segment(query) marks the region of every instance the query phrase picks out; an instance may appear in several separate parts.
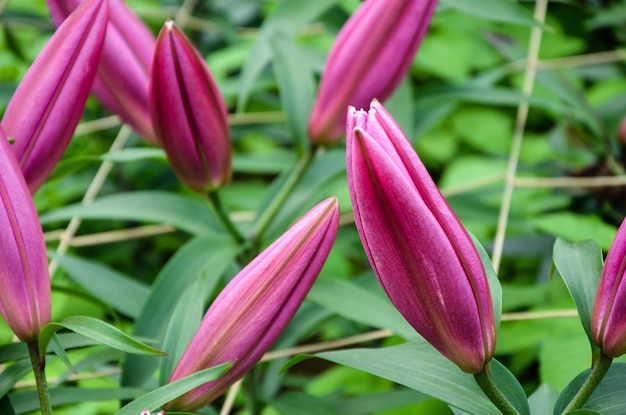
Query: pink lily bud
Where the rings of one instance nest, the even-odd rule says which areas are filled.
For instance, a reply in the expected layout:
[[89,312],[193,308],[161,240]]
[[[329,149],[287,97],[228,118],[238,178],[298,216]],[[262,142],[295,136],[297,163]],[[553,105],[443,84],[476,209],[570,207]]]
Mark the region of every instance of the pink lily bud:
[[230,179],[232,171],[231,148],[226,108],[219,91],[203,59],[184,33],[176,27],[172,21],[167,21],[158,36],[153,62],[150,90],[150,107],[154,129],[158,141],[165,151],[174,171],[182,182],[194,191],[201,192],[211,191],[226,184]]
[[170,378],[171,382],[203,369],[227,362],[233,362],[233,366],[219,379],[199,387],[167,404],[165,408],[169,411],[192,411],[209,404],[255,365],[283,331],[299,307],[318,275],[329,253],[335,238],[338,226],[339,210],[337,199],[331,198],[320,203],[312,209],[276,241],[258,256],[233,279],[213,302],[206,314],[199,329],[186,350]]
[[436,0],[366,0],[349,19],[341,30],[328,56],[326,66],[321,78],[318,95],[310,116],[308,126],[309,137],[314,145],[334,144],[345,134],[345,114],[349,105],[364,109],[374,97],[383,102],[391,95],[406,74],[428,27],[436,6]]
[[626,283],[624,279],[626,272],[626,219],[621,225],[610,248],[602,271],[592,314],[591,329],[592,338],[606,356],[617,357],[626,353]]
[[[93,83],[92,92],[111,112],[118,115],[127,123],[144,139],[151,142],[155,141],[154,135],[151,124],[148,101],[148,90],[150,71],[150,66],[155,44],[155,37],[142,20],[127,7],[123,0],[109,0],[109,22],[96,77]],[[64,20],[83,0],[46,0],[53,20],[58,27]]]
[[369,112],[349,108],[347,123],[347,176],[357,229],[372,267],[389,298],[404,317],[427,341],[464,371],[470,373],[480,372],[493,355],[495,346],[495,317],[486,273],[477,250],[470,237],[438,189],[407,139],[393,119],[378,101],[372,101]]
[[10,101],[2,120],[2,126],[9,137],[16,140],[12,147],[30,190],[33,194],[46,179],[61,157],[71,139],[82,114],[95,74],[106,29],[108,9],[106,0],[86,0],[56,31],[23,78]]
[[11,329],[20,340],[29,342],[37,338],[41,328],[51,320],[50,280],[45,246],[41,226],[28,188],[4,131],[0,128],[0,203],[0,277],[0,312]]

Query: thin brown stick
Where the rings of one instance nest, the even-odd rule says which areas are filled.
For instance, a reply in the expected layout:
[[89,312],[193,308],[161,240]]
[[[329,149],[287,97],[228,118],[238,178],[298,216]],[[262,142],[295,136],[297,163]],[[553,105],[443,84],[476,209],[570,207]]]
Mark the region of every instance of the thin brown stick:
[[[513,138],[505,179],[505,184],[501,207],[498,218],[496,233],[494,240],[492,259],[494,270],[498,273],[503,251],[504,243],[513,193],[515,185],[515,179],[521,148],[524,133],[529,110],[529,105],[527,100],[519,103]],[[534,26],[531,30],[528,53],[527,52],[526,69],[522,88],[522,92],[526,97],[532,94],[537,69],[536,67],[542,35],[542,30],[540,26]],[[544,23],[547,6],[547,0],[538,0],[535,5],[534,19],[539,23]]]

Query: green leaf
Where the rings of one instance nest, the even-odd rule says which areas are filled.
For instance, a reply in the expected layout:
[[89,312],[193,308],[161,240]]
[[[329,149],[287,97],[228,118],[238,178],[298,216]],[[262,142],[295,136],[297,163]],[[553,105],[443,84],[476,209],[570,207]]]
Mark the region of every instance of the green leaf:
[[[624,394],[624,379],[626,379],[626,363],[614,362],[605,376],[584,405],[582,409],[592,410],[605,415],[622,415],[626,413],[626,394]],[[589,370],[586,370],[575,378],[562,392],[554,408],[554,415],[561,414],[563,410],[571,400],[579,389],[589,374]]]
[[302,51],[289,36],[281,32],[275,32],[270,38],[270,44],[273,55],[273,67],[279,87],[282,107],[286,112],[287,124],[299,156],[307,149],[309,143],[306,128],[314,97],[314,85],[312,72],[307,58]]
[[0,395],[0,412],[4,415],[15,415],[15,411],[9,398],[8,395]]
[[334,411],[330,404],[324,399],[312,396],[304,393],[294,392],[288,392],[273,401],[271,405],[276,409],[279,414],[284,415],[290,415],[294,414],[303,415],[340,415],[338,412]]
[[424,340],[417,340],[402,345],[378,349],[353,349],[321,353],[314,356],[340,364],[358,369],[392,381],[441,400],[468,413],[486,415],[499,415],[500,411],[495,407],[483,393],[476,383],[472,375],[463,372]]
[[75,373],[77,373],[70,361],[60,340],[58,335],[55,333],[52,337],[50,344],[50,348],[53,352],[66,366],[70,370]]
[[503,22],[525,26],[536,26],[540,24],[535,21],[531,13],[517,2],[508,0],[442,0],[441,3],[456,9],[466,14],[497,22]]
[[603,256],[601,248],[595,241],[588,240],[576,243],[570,243],[558,237],[554,245],[553,258],[556,268],[563,279],[577,308],[583,326],[591,344],[594,344],[591,334],[591,320],[596,293],[603,266]]
[[165,355],[166,353],[146,345],[132,338],[114,327],[103,321],[87,316],[73,316],[65,319],[59,323],[53,322],[46,325],[41,331],[39,339],[39,345],[41,352],[46,350],[51,339],[56,332],[61,329],[67,329],[74,332],[96,341],[102,344],[131,354],[154,355]]
[[[181,248],[175,254],[162,269],[153,284],[142,311],[135,322],[133,334],[137,336],[158,339],[162,339],[176,304],[187,287],[196,279],[206,273],[212,278],[219,279],[241,250],[231,242],[224,242],[221,238],[207,237],[193,238]],[[122,379],[123,384],[129,386],[137,386],[142,384],[157,367],[156,359],[147,359],[140,356],[128,356],[124,363]]]
[[69,220],[74,217],[79,217],[84,219],[127,220],[149,222],[167,223],[177,228],[192,234],[209,234],[218,235],[222,234],[222,228],[215,217],[206,201],[198,197],[190,196],[184,196],[162,191],[139,191],[137,192],[121,193],[100,197],[89,204],[76,204],[63,207],[41,215],[40,219],[43,224],[59,221]]
[[529,397],[528,402],[530,407],[530,411],[531,415],[543,415],[551,413],[558,397],[558,392],[547,384],[543,384]]
[[60,256],[52,254],[52,258],[56,259],[63,270],[68,274],[70,278],[99,300],[125,315],[134,318],[138,317],[149,291],[149,287],[138,281],[120,273],[102,264],[82,258],[66,255]]
[[338,414],[365,415],[376,414],[393,409],[403,407],[425,401],[432,398],[415,391],[403,389],[379,393],[369,393],[365,395],[352,398],[338,400],[333,406]]
[[617,227],[606,223],[598,216],[589,214],[585,215],[568,212],[557,212],[538,216],[531,219],[531,223],[539,230],[561,238],[570,242],[576,242],[589,239],[589,235],[593,235],[594,239],[604,251],[609,249],[617,231]]
[[194,335],[200,325],[205,309],[205,301],[214,289],[218,281],[218,278],[211,278],[206,273],[191,283],[181,297],[174,310],[165,335],[163,345],[163,350],[167,352],[170,356],[160,359],[159,381],[159,385],[166,384],[175,366],[184,352]]
[[414,338],[418,335],[413,328],[409,325],[395,308],[390,301],[375,294],[353,282],[333,279],[320,279],[314,285],[307,296],[307,300],[323,306],[336,313],[351,320],[375,327],[389,329],[407,339]]
[[232,363],[227,363],[200,371],[154,390],[136,399],[116,412],[115,415],[136,415],[145,409],[152,411],[156,410],[165,404],[199,386],[217,379],[223,375],[230,367]]
[[494,381],[500,390],[507,399],[518,411],[521,415],[530,415],[530,410],[527,397],[521,385],[517,379],[506,367],[493,358],[490,363],[491,373]]
[[497,330],[499,326],[502,310],[502,288],[498,277],[494,269],[490,258],[486,251],[478,239],[470,233],[470,236],[478,252],[486,272],[487,277],[492,299],[495,321]]
[[[139,389],[123,388],[84,388],[62,387],[50,388],[50,402],[53,407],[64,405],[76,404],[84,402],[88,402],[112,400],[127,400],[132,399],[140,395],[143,391]],[[9,395],[15,409],[18,414],[38,413],[39,407],[39,402],[36,391],[31,390],[25,391],[18,391]],[[139,415],[139,411],[135,414]]]
[[260,33],[251,50],[248,59],[243,67],[240,82],[237,112],[241,112],[245,107],[251,90],[256,80],[266,66],[270,61],[272,55],[270,45],[271,39],[275,33],[281,32],[289,37],[293,37],[303,25],[316,18],[339,0],[321,0],[306,2],[299,0],[287,0],[280,3],[272,15],[267,18],[262,25]]
[[[16,383],[29,373],[32,371],[32,367],[30,359],[23,359],[13,363],[10,365],[3,368],[2,372],[0,372],[0,397],[6,395],[13,387]],[[5,414],[1,410],[0,413]]]

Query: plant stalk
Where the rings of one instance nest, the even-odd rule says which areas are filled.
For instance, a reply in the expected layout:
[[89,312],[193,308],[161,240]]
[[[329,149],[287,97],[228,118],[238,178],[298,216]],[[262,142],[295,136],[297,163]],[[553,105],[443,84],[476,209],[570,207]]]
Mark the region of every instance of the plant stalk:
[[45,357],[41,356],[39,348],[38,339],[36,339],[27,343],[28,349],[36,383],[37,391],[39,399],[41,412],[42,415],[52,415],[52,410],[49,397],[49,393],[46,376],[45,375]]
[[591,370],[586,380],[573,398],[561,413],[561,414],[565,414],[569,412],[582,407],[597,387],[611,366],[613,358],[605,355],[605,354],[601,352],[596,363]]
[[263,235],[269,226],[272,220],[283,205],[285,201],[298,183],[310,165],[313,158],[313,152],[309,148],[297,162],[289,177],[286,180],[281,188],[265,210],[260,215],[252,229],[249,235],[249,239],[253,242],[253,246],[258,246]]
[[218,218],[222,224],[228,232],[239,245],[244,245],[246,242],[246,240],[236,227],[228,214],[225,210],[220,198],[217,190],[208,192],[208,198],[215,211]]
[[489,364],[488,362],[481,372],[474,374],[474,378],[479,386],[495,406],[501,411],[503,415],[521,415],[511,404],[494,383],[490,373]]

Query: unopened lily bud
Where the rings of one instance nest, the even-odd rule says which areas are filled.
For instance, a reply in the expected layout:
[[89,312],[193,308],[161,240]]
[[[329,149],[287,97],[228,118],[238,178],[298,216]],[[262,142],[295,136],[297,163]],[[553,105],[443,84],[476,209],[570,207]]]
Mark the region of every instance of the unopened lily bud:
[[159,34],[153,61],[152,78],[150,88],[150,107],[153,124],[158,143],[163,147],[174,171],[181,181],[193,190],[201,193],[213,190],[226,184],[230,179],[232,172],[231,147],[226,108],[218,88],[201,56],[183,32],[176,27],[172,21],[167,21]]
[[437,0],[365,0],[349,19],[341,30],[330,52],[320,81],[319,92],[309,119],[308,131],[311,142],[317,145],[335,144],[345,133],[345,117],[348,106],[365,109],[373,98],[383,102],[391,95],[406,74],[429,25],[436,6]]
[[56,31],[32,65],[18,86],[8,105],[2,120],[2,126],[6,134],[15,140],[12,147],[32,194],[41,186],[62,156],[72,137],[75,129],[82,115],[87,98],[94,79],[106,30],[108,5],[107,0],[85,0]]
[[601,349],[604,355],[611,357],[617,357],[626,353],[626,281],[625,277],[626,271],[626,219],[621,225],[609,250],[602,272],[596,296],[592,315],[591,328],[592,337],[597,346]]
[[0,128],[0,203],[0,312],[11,329],[21,341],[30,342],[37,338],[41,328],[51,320],[50,280],[45,245],[41,226],[27,185],[5,134]]
[[[155,141],[151,124],[148,101],[148,90],[151,60],[155,44],[155,37],[142,20],[126,6],[123,0],[109,0],[109,22],[96,77],[93,84],[92,91],[107,109],[121,117],[123,121],[127,123],[144,139],[151,142]],[[58,27],[65,19],[83,0],[46,0],[53,20]]]
[[494,310],[485,269],[478,252],[472,240],[438,189],[407,139],[393,119],[380,103],[373,101],[369,111],[349,109],[347,124],[347,171],[349,188],[357,229],[371,265],[387,295],[406,320],[433,346],[464,371],[470,373],[480,372],[493,356],[496,337]]
[[219,379],[201,386],[167,404],[165,408],[169,411],[192,411],[210,403],[253,367],[281,334],[301,304],[318,275],[331,249],[338,228],[339,210],[337,199],[331,198],[320,203],[312,209],[277,240],[258,256],[231,281],[210,306],[199,328],[172,374],[170,383],[200,370],[231,361],[233,366]]

